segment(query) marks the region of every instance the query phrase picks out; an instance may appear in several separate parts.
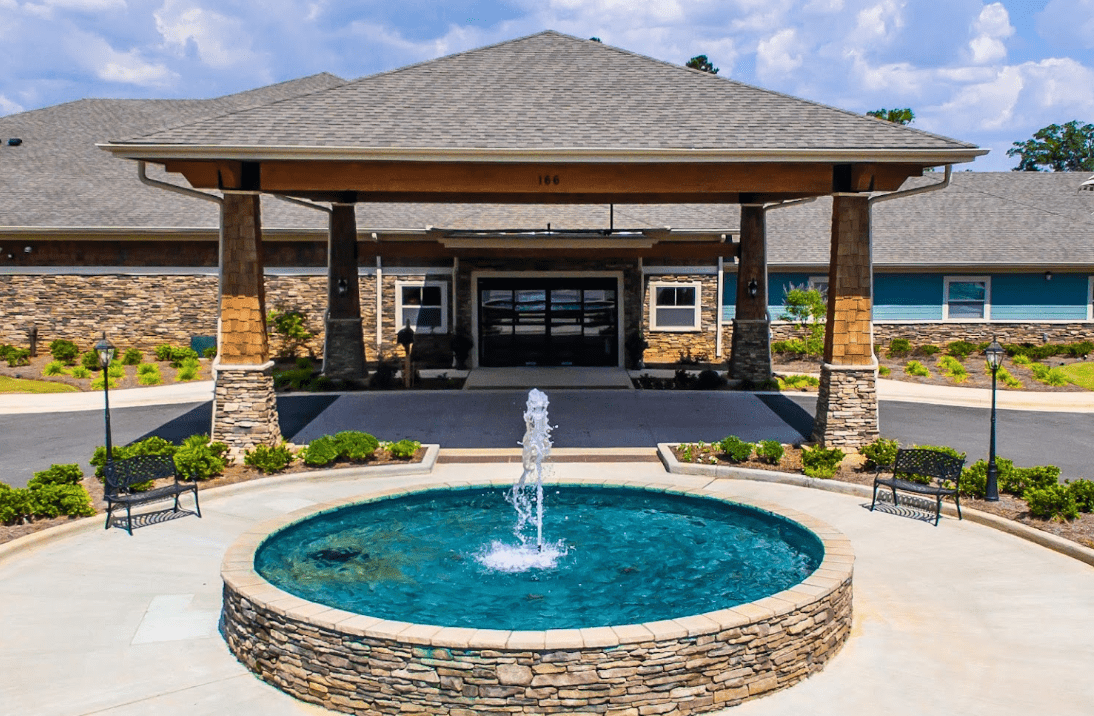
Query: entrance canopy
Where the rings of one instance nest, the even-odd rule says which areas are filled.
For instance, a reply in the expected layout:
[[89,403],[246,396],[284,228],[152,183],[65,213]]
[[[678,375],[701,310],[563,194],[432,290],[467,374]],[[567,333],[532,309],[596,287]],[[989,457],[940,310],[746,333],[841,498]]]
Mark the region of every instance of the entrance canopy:
[[637,203],[760,203],[840,192],[890,191],[928,167],[971,161],[986,151],[962,142],[791,97],[554,32],[543,33],[391,71],[309,94],[143,136],[100,145],[117,156],[163,164],[168,171],[182,173],[194,188],[254,191],[332,202]]

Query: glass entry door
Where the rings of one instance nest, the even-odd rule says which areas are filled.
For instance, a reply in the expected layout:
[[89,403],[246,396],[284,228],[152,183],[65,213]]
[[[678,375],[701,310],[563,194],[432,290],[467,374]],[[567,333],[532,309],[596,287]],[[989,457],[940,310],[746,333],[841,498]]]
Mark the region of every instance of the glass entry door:
[[614,366],[618,364],[618,316],[617,283],[615,278],[523,278],[509,277],[478,280],[480,366]]

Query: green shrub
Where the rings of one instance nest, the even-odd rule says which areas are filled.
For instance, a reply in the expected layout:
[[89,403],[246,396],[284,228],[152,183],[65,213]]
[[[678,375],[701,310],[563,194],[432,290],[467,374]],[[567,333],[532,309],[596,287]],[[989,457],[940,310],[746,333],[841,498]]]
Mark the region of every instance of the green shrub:
[[61,516],[80,517],[87,517],[95,514],[90,495],[82,485],[76,484],[44,484],[34,488],[28,487],[29,508],[31,515],[35,517],[50,518]]
[[392,456],[398,459],[411,459],[421,447],[421,443],[413,440],[403,439],[388,446],[388,450]]
[[964,360],[976,350],[977,346],[969,341],[959,340],[948,343],[946,347],[946,351],[947,355]]
[[196,365],[199,358],[198,352],[190,348],[173,348],[170,357],[172,367],[179,368],[183,368],[192,363]]
[[[1021,497],[1032,489],[1042,489],[1059,484],[1060,469],[1054,465],[1037,466],[1026,468],[1014,467],[1012,462],[1008,470],[999,472],[998,479],[998,487],[1001,492]],[[997,470],[999,461],[997,457]]]
[[101,370],[101,365],[98,353],[92,349],[82,354],[80,361],[81,366],[92,372]]
[[113,379],[120,379],[125,377],[125,370],[124,366],[118,363],[111,363],[107,371],[109,377]]
[[9,367],[16,367],[29,365],[30,352],[28,349],[12,348],[7,351],[6,357]]
[[141,363],[143,359],[143,354],[139,349],[133,348],[128,348],[124,353],[121,361],[123,365],[137,365]]
[[306,315],[302,312],[297,310],[271,310],[267,317],[268,326],[270,331],[280,337],[280,349],[278,356],[282,358],[290,358],[295,356],[297,352],[312,336],[305,328]]
[[181,363],[178,369],[176,376],[176,381],[183,382],[194,380],[199,377],[200,365],[197,358],[188,358]]
[[715,370],[711,369],[707,369],[699,372],[696,388],[700,390],[716,390],[725,386],[727,382],[726,378],[722,374]]
[[[90,390],[104,390],[104,380],[106,380],[101,372],[100,374],[93,379],[90,386]],[[121,382],[114,378],[109,378],[109,388],[113,389],[118,388]]]
[[771,347],[773,352],[779,354],[802,355],[806,354],[807,348],[805,342],[800,339],[791,339],[789,340],[782,340],[773,342]]
[[933,356],[941,352],[941,348],[932,344],[925,344],[917,348],[915,352],[920,355],[923,355],[929,357]]
[[891,466],[895,461],[899,445],[898,441],[893,439],[878,438],[874,441],[861,447],[859,451],[866,459],[865,468],[876,470],[879,466]]
[[729,461],[736,463],[747,461],[751,456],[755,446],[753,443],[743,441],[736,436],[731,436],[726,437],[719,442],[719,448]]
[[1062,485],[1054,485],[1049,487],[1034,489],[1027,492],[1025,496],[1031,516],[1039,519],[1072,520],[1078,517],[1079,511],[1074,494],[1070,492],[1068,488]]
[[30,516],[31,510],[29,495],[29,490],[24,488],[13,488],[4,483],[0,483],[0,524],[15,524],[20,523]]
[[891,341],[887,353],[887,357],[892,358],[899,358],[907,356],[911,352],[912,348],[910,341],[908,339],[900,338],[896,338]]
[[208,359],[212,359],[216,357],[217,353],[217,348],[214,346],[209,346],[204,350],[202,354],[204,358]]
[[1058,368],[1051,368],[1041,363],[1033,363],[1030,367],[1032,371],[1034,379],[1051,386],[1062,386],[1068,383],[1066,374]]
[[338,459],[340,455],[339,445],[333,436],[323,436],[312,441],[301,451],[300,455],[306,465],[318,467],[327,465]]
[[47,485],[75,485],[80,483],[84,476],[78,464],[55,464],[44,471],[35,472],[32,478],[28,483],[28,487]]
[[91,371],[82,365],[74,366],[71,371],[71,375],[75,378],[81,379],[85,379],[90,378],[92,374]]
[[1030,367],[1033,362],[1030,358],[1024,355],[1019,354],[1013,356],[1012,361],[1015,365],[1026,367]]
[[819,379],[815,377],[806,375],[791,375],[778,378],[778,386],[779,390],[798,390],[807,387],[814,387],[819,386]]
[[222,474],[226,464],[224,456],[228,449],[226,444],[218,442],[210,442],[209,435],[194,435],[185,439],[174,454],[174,462],[181,477],[186,480],[205,480]]
[[43,370],[43,375],[48,376],[54,376],[67,374],[66,373],[64,365],[60,360],[55,360],[46,364]]
[[[1014,389],[1020,389],[1024,386],[1019,380],[1012,376],[1008,370],[1004,366],[1000,365],[996,372],[996,376],[997,380],[1002,382],[1005,386]],[[987,373],[990,373],[990,366],[986,366]]]
[[937,364],[943,374],[958,383],[965,382],[968,378],[968,374],[967,370],[959,360],[949,355],[944,355],[938,360]]
[[878,370],[881,377],[886,377],[892,374],[891,369],[886,366],[879,366]]
[[139,385],[146,386],[162,385],[163,380],[162,376],[158,370],[158,365],[157,370],[140,374],[139,373],[137,379]]
[[138,376],[150,374],[160,374],[160,369],[158,364],[154,363],[139,363],[136,370]]
[[342,431],[333,436],[339,448],[339,456],[352,461],[364,460],[372,456],[375,451],[379,446],[379,441],[370,434],[358,431]]
[[157,345],[154,349],[154,353],[157,361],[171,361],[175,348],[169,344],[165,343]]
[[1078,509],[1082,512],[1089,513],[1094,512],[1094,481],[1083,479],[1079,479],[1074,481],[1068,481],[1067,488],[1075,500]]
[[313,372],[310,368],[306,369],[295,368],[290,370],[280,371],[274,371],[273,376],[275,388],[282,389],[302,390],[311,380],[313,376]]
[[770,464],[775,465],[779,464],[785,452],[783,445],[779,442],[775,440],[761,440],[756,447],[756,454],[759,459]]
[[[113,446],[113,460],[119,460],[139,455],[168,455],[173,456],[179,447],[171,442],[159,437],[154,436],[122,447]],[[89,462],[96,467],[95,476],[101,480],[105,477],[103,471],[106,459],[106,451],[105,446],[98,446]],[[135,490],[139,491],[151,485],[151,481],[133,486]]]
[[904,370],[906,374],[914,376],[928,377],[930,376],[930,372],[923,364],[916,360],[912,360],[907,363]]
[[[960,495],[982,499],[986,496],[988,462],[982,459],[964,469],[961,478]],[[997,456],[996,460],[997,482],[998,489],[1002,492],[1010,492],[1019,496],[1022,494],[1008,490],[1022,479],[1014,477],[1015,467],[1011,460]]]
[[58,339],[51,342],[49,346],[50,353],[55,360],[69,366],[75,365],[77,359],[80,355],[79,347],[73,342],[63,339]]
[[1094,342],[1088,341],[1084,341],[1076,343],[1068,344],[1064,347],[1064,353],[1070,357],[1075,358],[1085,357],[1094,351]]
[[293,461],[294,456],[291,450],[283,443],[277,446],[257,445],[251,450],[246,451],[244,457],[245,464],[255,468],[266,474],[270,474],[282,471]]
[[803,447],[801,455],[803,466],[803,472],[808,476],[816,478],[830,478],[835,474],[845,455],[840,448],[825,448],[819,445],[812,448]]

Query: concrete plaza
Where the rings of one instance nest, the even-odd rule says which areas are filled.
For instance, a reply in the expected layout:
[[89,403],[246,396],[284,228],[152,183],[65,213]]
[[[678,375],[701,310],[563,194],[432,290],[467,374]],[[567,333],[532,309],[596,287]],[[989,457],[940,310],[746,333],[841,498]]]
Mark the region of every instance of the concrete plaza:
[[[856,554],[853,635],[827,668],[795,687],[732,709],[731,714],[976,714],[1087,713],[1094,698],[1094,640],[1094,567],[972,522],[946,518],[937,529],[908,511],[869,512],[863,498],[786,485],[670,475],[657,463],[590,463],[560,463],[551,467],[556,480],[591,475],[604,480],[709,487],[741,501],[767,501],[811,514],[837,527],[851,539]],[[97,519],[65,536],[18,549],[0,548],[0,700],[6,712],[51,716],[157,714],[221,714],[273,716],[320,713],[257,680],[232,657],[216,630],[220,604],[219,564],[226,547],[253,524],[284,512],[386,486],[432,486],[449,480],[515,477],[515,464],[438,464],[430,476],[368,477],[366,471],[325,477],[293,476],[256,481],[204,493],[202,519],[189,516],[138,529],[132,538],[121,530],[103,531]]]

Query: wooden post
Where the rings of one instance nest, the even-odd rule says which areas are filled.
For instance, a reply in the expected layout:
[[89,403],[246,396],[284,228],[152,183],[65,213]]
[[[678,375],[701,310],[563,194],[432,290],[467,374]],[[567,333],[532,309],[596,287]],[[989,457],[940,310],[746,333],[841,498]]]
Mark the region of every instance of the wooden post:
[[763,205],[741,205],[740,250],[737,277],[736,303],[731,342],[730,369],[731,376],[758,385],[771,378],[772,372],[770,344],[770,322],[767,311],[768,301],[765,211]]
[[325,322],[323,373],[331,378],[354,379],[364,378],[365,365],[358,271],[357,232],[354,204],[332,204],[329,225],[328,252],[328,309]]

